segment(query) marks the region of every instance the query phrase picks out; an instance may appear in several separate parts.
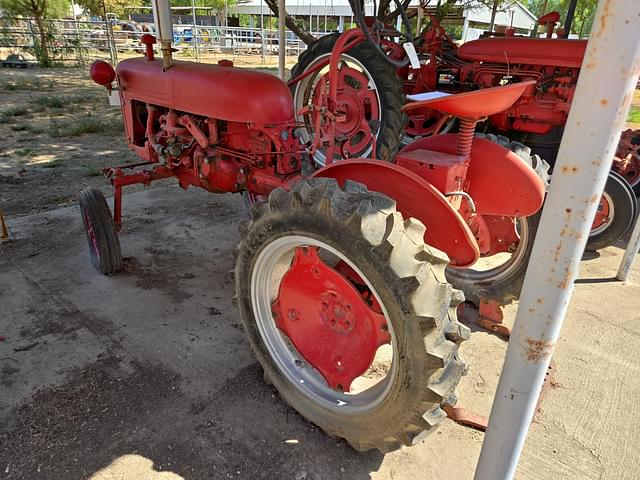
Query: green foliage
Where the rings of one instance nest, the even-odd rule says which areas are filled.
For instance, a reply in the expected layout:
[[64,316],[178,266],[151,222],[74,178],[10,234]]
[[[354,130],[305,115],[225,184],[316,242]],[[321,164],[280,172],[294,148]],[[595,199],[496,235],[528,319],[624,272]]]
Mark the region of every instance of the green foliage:
[[76,3],[82,7],[92,15],[104,17],[104,13],[114,13],[120,18],[126,18],[128,13],[125,7],[132,7],[146,5],[146,6],[150,5],[150,1],[138,0],[104,0],[104,9],[103,6],[103,0],[77,0]]
[[[597,0],[578,0],[572,25],[571,32],[583,36],[588,35],[591,30],[594,18],[595,10],[597,6]],[[522,3],[538,17],[553,11],[558,11],[561,16],[561,21],[563,26],[567,13],[570,0],[548,0],[546,10],[542,11],[546,0],[526,0]]]
[[28,112],[28,108],[21,106],[17,106],[4,109],[0,112],[0,123],[4,123],[8,122],[16,117],[26,115]]
[[114,135],[123,131],[123,126],[121,117],[104,119],[89,115],[89,116],[73,118],[63,122],[59,122],[53,119],[51,121],[51,127],[49,132],[50,136],[54,138],[79,136],[80,135],[90,133],[98,133],[106,135]]
[[640,125],[640,107],[631,107],[627,120],[629,122],[635,123],[639,123]]
[[70,13],[70,0],[0,0],[0,9],[6,12],[10,15],[20,15],[28,17],[59,18],[66,16]]
[[27,90],[38,91],[51,90],[55,88],[55,84],[51,79],[46,83],[38,77],[30,77],[24,76],[22,77],[17,77],[16,79],[7,81],[0,83],[0,90],[8,91],[9,92]]

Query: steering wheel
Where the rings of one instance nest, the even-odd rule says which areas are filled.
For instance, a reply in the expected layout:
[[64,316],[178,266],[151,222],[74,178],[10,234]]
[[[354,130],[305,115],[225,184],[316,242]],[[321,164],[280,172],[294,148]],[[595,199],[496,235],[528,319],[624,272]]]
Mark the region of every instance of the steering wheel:
[[385,23],[385,18],[379,18],[384,12],[378,12],[378,2],[373,0],[373,16],[374,20],[372,25],[368,25],[365,19],[364,4],[364,0],[354,0],[352,6],[356,20],[358,25],[374,48],[385,60],[396,68],[401,68],[407,66],[410,60],[406,54],[400,58],[396,55],[389,55],[389,51],[383,47],[389,41],[384,41],[385,38],[400,37],[401,43],[410,42],[414,40],[410,23],[405,10],[400,0],[393,0],[398,8],[388,17],[396,17],[400,15],[406,32],[404,33],[392,27],[388,27]]

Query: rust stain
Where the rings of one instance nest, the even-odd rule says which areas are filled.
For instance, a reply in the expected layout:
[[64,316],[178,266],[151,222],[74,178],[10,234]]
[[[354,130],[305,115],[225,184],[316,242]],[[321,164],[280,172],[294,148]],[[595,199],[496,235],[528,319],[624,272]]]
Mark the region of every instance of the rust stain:
[[551,356],[555,343],[551,341],[538,340],[529,338],[526,339],[527,344],[525,346],[525,356],[528,361],[536,363],[544,361]]
[[540,297],[541,298],[537,298],[536,302],[539,304],[543,304],[544,303],[544,299]]
[[578,166],[574,165],[572,166],[563,166],[561,169],[562,173],[577,173],[579,169]]
[[604,6],[603,11],[600,17],[600,24],[601,30],[602,31],[598,32],[598,36],[603,33],[604,30],[606,30],[608,17],[611,15],[610,10],[610,0],[606,0]]
[[570,208],[566,208],[565,211],[570,218],[572,211],[572,209]]
[[606,107],[608,104],[609,103],[608,100],[603,98],[603,99],[600,100],[600,102],[601,106]]

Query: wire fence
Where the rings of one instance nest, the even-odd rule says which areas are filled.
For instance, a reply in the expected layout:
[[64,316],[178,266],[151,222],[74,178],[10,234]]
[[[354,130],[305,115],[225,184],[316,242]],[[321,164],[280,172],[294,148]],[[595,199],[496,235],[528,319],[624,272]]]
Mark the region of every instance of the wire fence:
[[[154,33],[153,24],[132,22],[60,20],[46,20],[46,38],[50,56],[54,63],[63,65],[84,64],[99,58],[109,59],[115,64],[120,59],[137,55],[145,50],[139,38],[146,33]],[[183,24],[175,24],[174,32],[175,57],[205,62],[214,62],[223,57],[252,63],[265,64],[276,63],[279,52],[278,31],[273,29]],[[35,21],[29,18],[12,18],[2,17],[0,21],[0,61],[11,54],[20,54],[35,63],[35,53],[40,46],[42,37]],[[297,57],[307,46],[294,34],[287,30],[285,50],[287,57]],[[326,32],[316,32],[315,37],[323,36]]]

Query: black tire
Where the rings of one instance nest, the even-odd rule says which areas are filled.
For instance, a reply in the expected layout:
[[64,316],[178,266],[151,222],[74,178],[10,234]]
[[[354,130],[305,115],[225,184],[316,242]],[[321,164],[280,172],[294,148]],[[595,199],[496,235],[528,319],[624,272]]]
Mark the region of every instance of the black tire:
[[633,190],[626,180],[616,172],[610,171],[604,191],[604,195],[608,196],[613,207],[613,218],[606,226],[606,228],[591,232],[585,249],[588,251],[595,251],[615,244],[632,228],[637,212],[637,201]]
[[[467,300],[479,305],[482,299],[493,299],[504,305],[519,299],[523,283],[530,257],[540,218],[540,211],[533,215],[518,219],[521,236],[521,241],[511,259],[503,265],[484,271],[479,271],[473,268],[461,269],[447,268],[447,278],[454,287],[462,290]],[[549,170],[549,164],[536,154],[532,154],[530,148],[520,142],[512,141],[504,136],[489,134],[475,134],[478,136],[499,144],[515,153],[524,161],[535,170],[547,187],[550,179]]]
[[104,274],[110,275],[121,270],[123,266],[120,244],[111,212],[103,195],[99,190],[90,187],[82,190],[79,197],[80,209],[89,248],[91,262],[97,270]]
[[[348,50],[346,54],[361,63],[371,75],[379,93],[381,114],[380,119],[380,125],[376,142],[376,157],[381,160],[391,161],[400,148],[406,116],[401,110],[404,103],[404,96],[402,90],[402,84],[393,67],[378,55],[371,45],[365,42]],[[291,70],[291,78],[295,78],[304,72],[319,57],[330,54],[340,34],[324,35],[299,55],[298,62]],[[291,86],[292,95],[294,99],[294,105],[301,104],[300,96],[304,95],[300,81]]]
[[[466,369],[458,355],[458,344],[468,338],[469,330],[457,321],[456,309],[464,297],[448,284],[443,273],[448,260],[444,254],[423,244],[424,225],[413,219],[404,220],[388,197],[367,190],[363,185],[348,181],[342,190],[333,179],[312,178],[299,182],[289,193],[280,188],[271,193],[268,202],[256,204],[252,212],[253,220],[241,243],[235,269],[236,295],[241,317],[252,347],[265,373],[265,377],[278,391],[283,399],[308,420],[316,424],[329,434],[343,438],[358,450],[378,449],[387,452],[415,442],[424,432],[431,431],[446,415],[440,406],[457,401],[456,386]],[[373,288],[386,311],[397,350],[397,366],[390,377],[381,400],[372,408],[355,413],[320,401],[306,390],[308,383],[292,380],[271,351],[260,330],[261,320],[254,312],[253,275],[259,276],[261,260],[282,239],[296,236],[314,239],[334,248],[356,265]],[[266,321],[274,323],[269,312]]]

